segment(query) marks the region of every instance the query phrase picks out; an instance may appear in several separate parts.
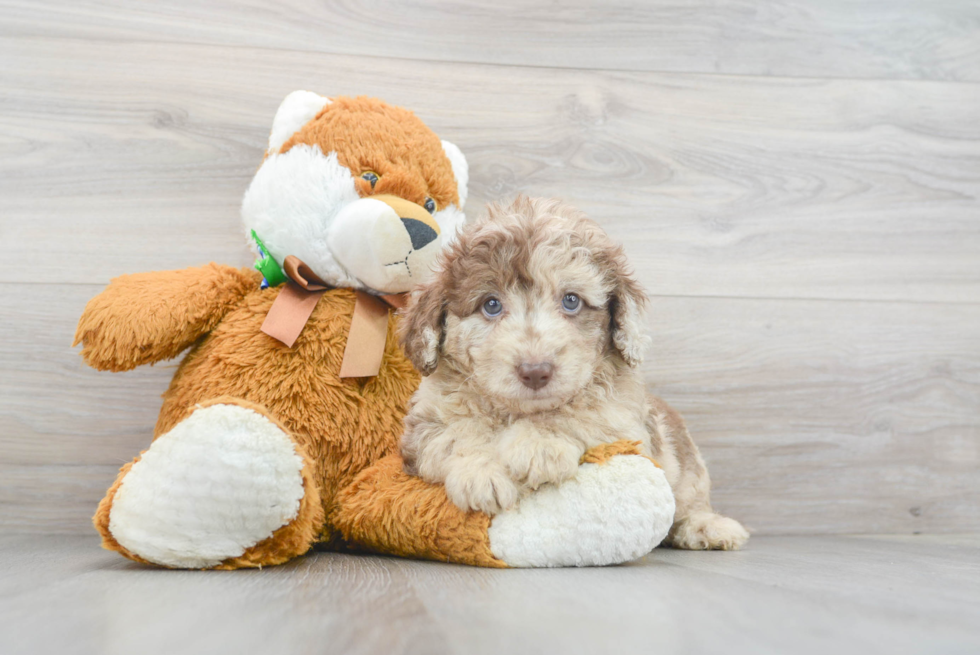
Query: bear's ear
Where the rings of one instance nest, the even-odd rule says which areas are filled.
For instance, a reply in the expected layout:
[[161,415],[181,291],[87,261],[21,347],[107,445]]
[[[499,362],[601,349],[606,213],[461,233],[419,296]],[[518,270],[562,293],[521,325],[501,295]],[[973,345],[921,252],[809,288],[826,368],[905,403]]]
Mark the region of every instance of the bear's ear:
[[270,155],[278,153],[283,144],[319,113],[331,101],[327,98],[308,91],[299,90],[288,94],[277,110],[270,135],[267,154]]
[[467,196],[468,174],[468,164],[461,150],[454,144],[443,139],[441,142],[445,153],[449,159],[451,164],[453,173],[457,183],[459,202],[458,207],[463,210]]

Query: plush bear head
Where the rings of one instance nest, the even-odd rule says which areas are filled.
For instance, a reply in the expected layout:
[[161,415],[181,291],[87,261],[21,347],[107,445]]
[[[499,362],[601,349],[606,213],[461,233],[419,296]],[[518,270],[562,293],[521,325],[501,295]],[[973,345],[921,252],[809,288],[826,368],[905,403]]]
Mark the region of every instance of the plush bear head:
[[410,111],[371,98],[325,97],[306,91],[296,91],[287,96],[276,113],[264,162],[253,179],[243,201],[242,214],[249,240],[255,239],[260,256],[269,256],[281,266],[288,255],[297,258],[327,285],[390,294],[407,291],[426,274],[439,251],[451,242],[465,219],[462,210],[466,199],[467,163],[457,146],[441,140]]

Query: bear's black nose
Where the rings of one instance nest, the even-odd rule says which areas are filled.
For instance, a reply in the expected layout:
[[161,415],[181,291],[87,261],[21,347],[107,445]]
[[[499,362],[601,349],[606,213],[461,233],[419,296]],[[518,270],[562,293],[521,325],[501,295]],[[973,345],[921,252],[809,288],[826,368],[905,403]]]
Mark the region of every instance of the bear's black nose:
[[413,249],[419,250],[436,239],[438,236],[437,232],[431,227],[423,222],[415,219],[402,217],[401,220],[410,237]]

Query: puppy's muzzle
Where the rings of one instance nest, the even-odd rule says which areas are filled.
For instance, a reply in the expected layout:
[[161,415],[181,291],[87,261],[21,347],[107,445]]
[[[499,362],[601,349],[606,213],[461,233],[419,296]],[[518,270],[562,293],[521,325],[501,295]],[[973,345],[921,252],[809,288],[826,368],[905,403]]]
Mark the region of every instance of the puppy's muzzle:
[[523,385],[533,390],[537,390],[546,386],[550,381],[553,375],[554,367],[551,363],[543,362],[545,363],[523,363],[518,367],[517,374]]

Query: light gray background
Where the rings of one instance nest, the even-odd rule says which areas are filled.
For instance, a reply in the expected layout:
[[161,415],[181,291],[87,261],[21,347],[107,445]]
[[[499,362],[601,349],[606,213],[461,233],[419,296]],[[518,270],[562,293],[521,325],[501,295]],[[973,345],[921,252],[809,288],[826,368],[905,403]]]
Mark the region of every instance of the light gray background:
[[146,447],[173,364],[122,374],[100,374],[85,367],[69,343],[84,304],[115,275],[220,262],[250,265],[238,214],[240,199],[260,161],[274,111],[285,94],[300,87],[331,95],[370,94],[410,108],[466,153],[471,167],[470,217],[487,202],[523,192],[564,197],[593,216],[626,245],[641,280],[653,297],[649,326],[656,340],[645,370],[650,386],[684,413],[714,475],[716,505],[763,534],[948,532],[980,527],[980,4],[968,2],[757,2],[463,3],[71,2],[0,2],[0,287],[6,299],[0,325],[0,526],[16,531],[87,532],[92,511],[120,465]]
[[[291,643],[311,651],[456,652],[578,650],[660,644],[668,651],[806,652],[977,648],[979,634],[963,632],[980,610],[976,538],[949,535],[980,530],[980,6],[964,0],[741,0],[653,2],[311,2],[4,0],[0,2],[0,410],[0,526],[6,582],[0,593],[11,649],[40,649],[61,634],[61,651],[123,652]],[[637,566],[588,572],[491,572],[396,560],[319,555],[278,570],[207,577],[142,569],[97,549],[89,519],[118,468],[147,445],[174,362],[119,375],[94,373],[69,347],[75,323],[87,300],[118,274],[221,262],[250,265],[238,219],[239,200],[259,163],[275,109],[285,94],[301,87],[329,95],[373,95],[412,109],[469,157],[471,170],[469,214],[518,192],[565,197],[598,220],[625,245],[653,301],[649,324],[656,343],[644,371],[652,388],[684,413],[714,475],[716,506],[756,530],[748,552],[737,554],[654,553]],[[839,533],[930,534],[935,537],[813,538]]]

